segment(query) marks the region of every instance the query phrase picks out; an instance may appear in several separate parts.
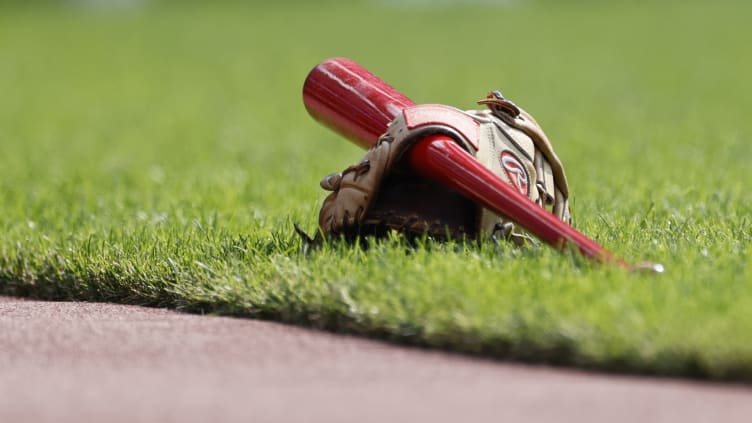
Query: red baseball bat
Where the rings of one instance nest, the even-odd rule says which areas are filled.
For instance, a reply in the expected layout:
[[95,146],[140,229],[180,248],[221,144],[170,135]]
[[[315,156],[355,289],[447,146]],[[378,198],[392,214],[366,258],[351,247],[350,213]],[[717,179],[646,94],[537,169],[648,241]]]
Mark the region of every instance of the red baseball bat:
[[[657,271],[663,271],[660,265],[645,264],[638,266],[631,266],[621,259],[615,257],[594,241],[565,223],[516,190],[478,162],[450,137],[442,135],[432,135],[418,142],[408,154],[409,165],[422,175],[454,190],[490,210],[508,217],[548,244],[560,249],[570,245],[576,246],[582,254],[599,262],[613,262],[628,268],[650,268]],[[389,123],[405,109],[415,105],[413,101],[353,61],[343,58],[331,58],[317,65],[307,76],[303,89],[303,98],[305,106],[313,118],[362,147],[371,147],[386,130]]]

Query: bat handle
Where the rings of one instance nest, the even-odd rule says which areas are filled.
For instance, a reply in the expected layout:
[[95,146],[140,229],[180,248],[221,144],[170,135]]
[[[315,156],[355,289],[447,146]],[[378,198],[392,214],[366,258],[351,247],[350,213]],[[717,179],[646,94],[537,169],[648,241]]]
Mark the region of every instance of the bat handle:
[[451,138],[443,135],[433,135],[425,138],[413,146],[408,156],[410,166],[422,175],[458,192],[475,202],[498,214],[506,216],[513,216],[516,223],[534,234],[543,241],[559,249],[574,246],[585,256],[598,262],[611,262],[631,271],[645,271],[661,273],[665,270],[662,264],[647,262],[631,264],[609,252],[588,237],[541,208],[531,200],[514,189],[477,161]]
[[590,239],[548,212],[541,213],[539,206],[504,182],[465,151],[452,138],[442,135],[434,135],[421,140],[411,149],[408,158],[411,167],[424,176],[453,189],[496,213],[506,216],[515,216],[516,223],[532,232],[543,241],[558,248],[563,248],[566,244],[576,245],[582,254],[599,261],[614,261],[622,265],[627,265],[622,260],[613,258],[612,254]]

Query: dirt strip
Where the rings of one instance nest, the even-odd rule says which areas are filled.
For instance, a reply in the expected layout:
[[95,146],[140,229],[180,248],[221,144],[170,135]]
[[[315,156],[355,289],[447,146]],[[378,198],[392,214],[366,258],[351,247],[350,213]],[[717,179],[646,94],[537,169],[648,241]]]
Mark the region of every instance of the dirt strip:
[[662,422],[748,422],[752,413],[752,388],[661,379],[616,376],[492,362],[453,355],[394,346],[374,341],[330,334],[269,322],[182,314],[166,310],[108,304],[39,302],[0,297],[0,422],[82,422],[86,421],[133,422],[151,421],[174,422],[238,421],[273,422],[495,421]]

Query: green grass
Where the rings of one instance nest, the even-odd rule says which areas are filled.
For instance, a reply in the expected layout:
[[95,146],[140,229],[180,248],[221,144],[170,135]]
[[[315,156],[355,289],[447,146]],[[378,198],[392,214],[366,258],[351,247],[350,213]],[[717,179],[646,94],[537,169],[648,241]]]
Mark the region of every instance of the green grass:
[[[487,356],[628,372],[752,381],[752,168],[752,90],[748,2],[577,2],[520,1],[497,6],[389,7],[395,2],[328,3],[286,2],[215,5],[166,3],[118,9],[76,6],[0,6],[0,293],[40,298],[109,301],[170,307],[190,311],[258,317]],[[363,152],[312,122],[301,105],[301,85],[311,66],[332,55],[356,59],[419,102],[439,102],[469,108],[490,89],[498,88],[537,117],[554,143],[570,177],[576,227],[624,258],[664,262],[667,270],[662,276],[633,274],[545,248],[424,242],[411,249],[398,237],[373,244],[369,250],[334,244],[305,257],[291,223],[313,230],[323,193],[318,187],[320,177],[356,161]]]

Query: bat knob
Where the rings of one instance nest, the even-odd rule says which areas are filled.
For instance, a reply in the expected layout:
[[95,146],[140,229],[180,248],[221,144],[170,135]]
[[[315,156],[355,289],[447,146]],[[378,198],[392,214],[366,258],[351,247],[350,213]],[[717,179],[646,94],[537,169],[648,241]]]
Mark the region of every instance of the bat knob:
[[637,272],[654,273],[659,274],[664,273],[665,267],[660,263],[647,262],[643,262],[633,265],[631,265],[629,269],[632,272]]

